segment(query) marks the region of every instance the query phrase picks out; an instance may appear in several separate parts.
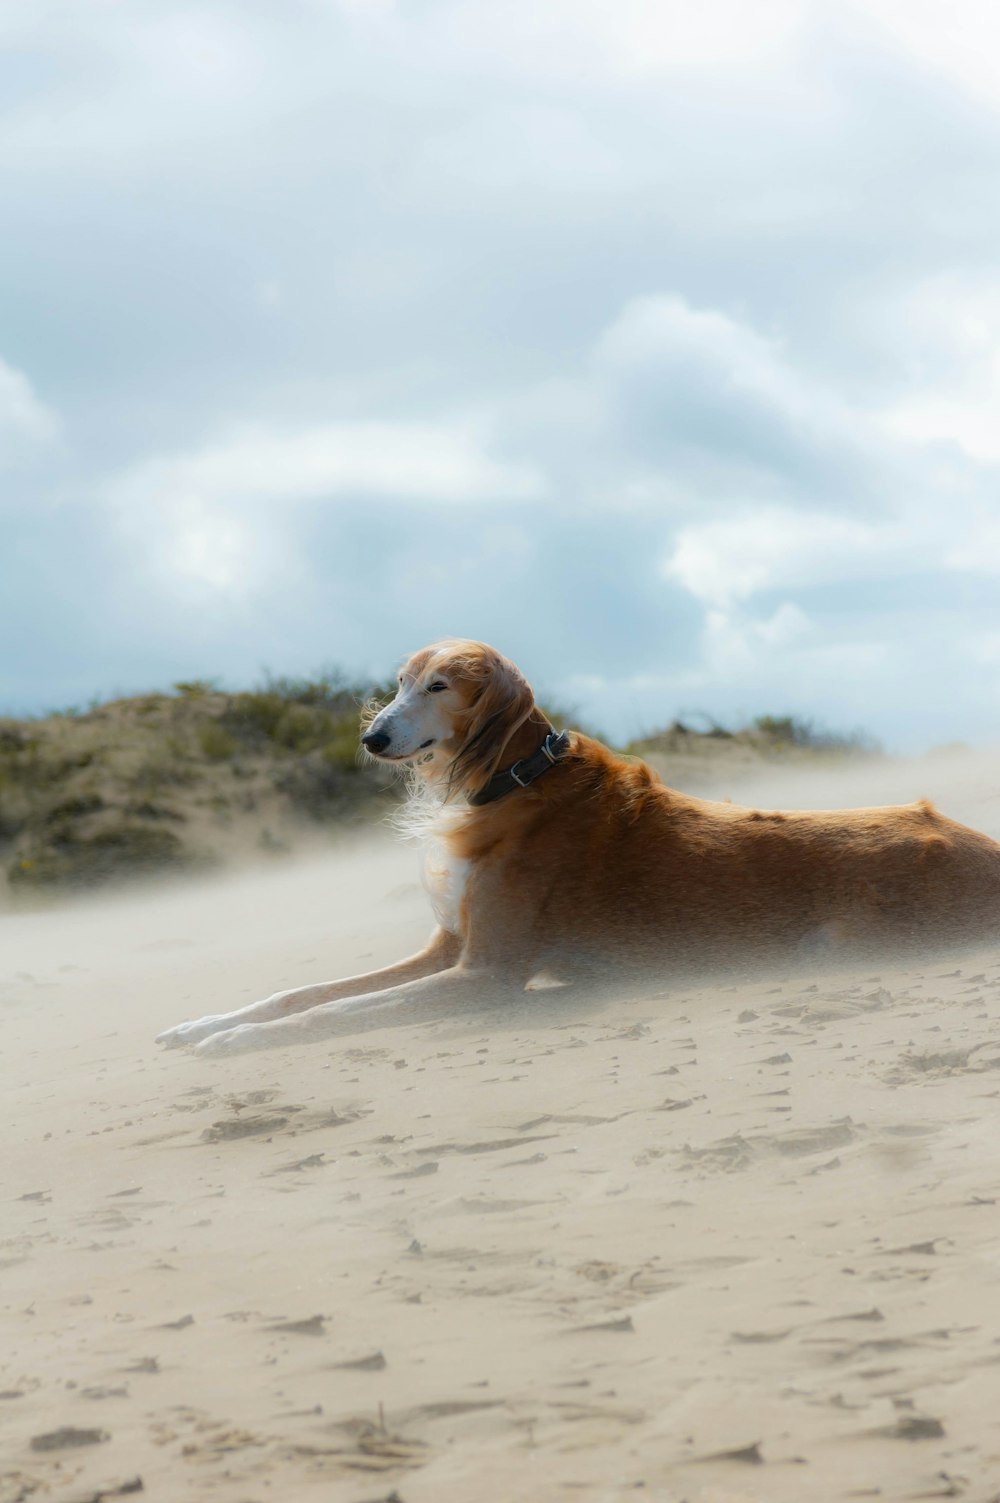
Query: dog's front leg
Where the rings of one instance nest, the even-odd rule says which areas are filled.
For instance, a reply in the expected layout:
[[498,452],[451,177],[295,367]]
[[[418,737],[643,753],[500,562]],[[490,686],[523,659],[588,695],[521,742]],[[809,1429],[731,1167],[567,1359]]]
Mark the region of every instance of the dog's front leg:
[[293,1016],[260,1023],[245,1023],[227,1031],[214,1033],[197,1046],[197,1055],[227,1055],[315,1042],[407,1022],[422,1022],[453,1015],[464,1007],[481,1005],[521,994],[524,983],[521,977],[498,977],[495,973],[456,967],[433,976],[345,1001],[328,1002]]
[[255,1025],[289,1017],[320,1005],[371,993],[436,974],[456,964],[462,947],[459,937],[440,927],[432,937],[425,949],[417,955],[380,970],[335,982],[312,985],[277,993],[263,1000],[226,1014],[207,1016],[169,1028],[157,1036],[157,1041],[169,1048],[195,1045],[212,1035],[233,1029],[241,1025]]

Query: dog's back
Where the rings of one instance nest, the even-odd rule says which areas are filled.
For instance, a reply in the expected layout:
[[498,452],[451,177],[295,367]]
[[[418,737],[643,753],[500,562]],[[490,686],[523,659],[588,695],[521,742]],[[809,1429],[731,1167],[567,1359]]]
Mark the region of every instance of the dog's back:
[[459,842],[463,853],[488,865],[503,861],[512,897],[529,914],[538,956],[693,966],[737,963],[822,939],[864,954],[905,943],[937,944],[987,938],[997,931],[1000,914],[1000,844],[941,815],[930,804],[825,812],[770,812],[702,800],[672,791],[643,763],[624,760],[589,738],[578,735],[561,769],[525,795],[518,809],[477,816]]

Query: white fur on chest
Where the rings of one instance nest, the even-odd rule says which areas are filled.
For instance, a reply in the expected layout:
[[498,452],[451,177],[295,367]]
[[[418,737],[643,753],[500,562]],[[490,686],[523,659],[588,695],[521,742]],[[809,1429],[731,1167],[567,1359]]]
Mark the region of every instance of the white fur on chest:
[[470,861],[453,856],[444,843],[437,840],[429,840],[425,850],[422,877],[437,921],[446,930],[458,936],[461,932],[461,906],[471,867]]

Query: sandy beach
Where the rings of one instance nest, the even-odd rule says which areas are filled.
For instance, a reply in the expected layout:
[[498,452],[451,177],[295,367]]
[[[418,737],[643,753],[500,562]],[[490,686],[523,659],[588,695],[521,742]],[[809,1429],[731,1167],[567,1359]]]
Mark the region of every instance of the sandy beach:
[[[1000,1483],[1000,949],[871,967],[800,971],[580,1005],[558,991],[531,994],[521,1008],[383,1030],[321,1046],[214,1061],[156,1049],[152,1037],[165,1026],[294,985],[385,964],[420,944],[429,922],[412,851],[383,839],[224,881],[0,917],[0,1007],[4,1060],[0,1363],[0,1503],[145,1495],[173,1503],[314,1500],[330,1503],[650,1499],[662,1503],[794,1503],[855,1498],[995,1500]],[[948,812],[997,833],[1000,799],[985,761],[977,780],[946,765],[852,773],[827,792],[846,801],[928,793]]]

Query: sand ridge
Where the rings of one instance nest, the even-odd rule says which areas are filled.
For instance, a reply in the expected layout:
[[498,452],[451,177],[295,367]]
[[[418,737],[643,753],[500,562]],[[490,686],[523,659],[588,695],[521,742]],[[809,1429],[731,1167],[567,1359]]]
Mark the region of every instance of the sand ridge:
[[1000,952],[853,972],[817,971],[577,1005],[558,992],[538,993],[517,1010],[394,1028],[325,1046],[212,1062],[153,1049],[157,1029],[213,1006],[236,1006],[271,989],[392,960],[424,935],[427,910],[407,850],[356,851],[238,882],[3,920],[0,1001],[5,1053],[0,1381],[0,1501],[127,1496],[246,1503],[277,1497],[350,1503],[645,1498],[674,1503],[954,1497],[984,1503],[1000,1494],[1000,1157]]

